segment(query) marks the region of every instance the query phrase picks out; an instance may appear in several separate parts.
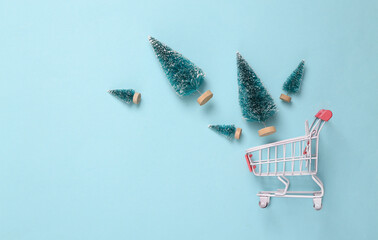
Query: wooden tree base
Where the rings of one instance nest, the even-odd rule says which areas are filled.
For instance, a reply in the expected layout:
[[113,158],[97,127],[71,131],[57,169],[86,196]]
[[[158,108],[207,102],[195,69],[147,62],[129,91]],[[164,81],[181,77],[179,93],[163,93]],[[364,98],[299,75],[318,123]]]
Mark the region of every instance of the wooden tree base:
[[209,90],[208,90],[200,96],[197,100],[197,101],[201,106],[205,104],[213,97],[213,93]]
[[135,104],[139,104],[141,100],[141,94],[137,92],[136,91],[133,97],[133,103]]
[[287,95],[283,94],[281,94],[280,97],[280,99],[286,102],[290,103],[291,101],[291,97]]
[[242,129],[241,128],[237,128],[235,132],[235,136],[234,134],[235,139],[240,139],[241,133],[242,133]]
[[276,128],[274,126],[270,126],[259,130],[258,133],[260,137],[267,136],[272,134],[276,132]]

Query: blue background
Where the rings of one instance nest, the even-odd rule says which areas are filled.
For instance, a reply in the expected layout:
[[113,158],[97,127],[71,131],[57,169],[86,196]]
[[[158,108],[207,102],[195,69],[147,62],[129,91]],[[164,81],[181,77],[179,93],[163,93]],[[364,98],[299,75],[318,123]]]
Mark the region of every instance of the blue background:
[[[377,146],[377,93],[378,61],[377,1],[184,1],[4,1],[0,1],[0,125],[0,239],[289,239],[373,239],[378,235]],[[334,116],[321,132],[320,147],[319,176],[324,182],[326,191],[322,211],[315,211],[309,199],[273,199],[268,209],[259,209],[256,192],[281,187],[277,179],[256,177],[248,171],[243,154],[245,149],[273,141],[304,135],[304,120],[312,120],[315,113],[322,108],[333,110]],[[256,71],[274,98],[280,111],[269,123],[276,126],[277,134],[260,139],[256,131],[262,126],[242,120],[237,99],[236,50],[240,52]],[[180,99],[169,86],[147,39],[148,34],[155,37],[190,59],[204,70],[208,77],[201,90],[211,89],[215,97],[202,108],[195,102],[198,95]],[[302,58],[306,60],[306,73],[301,94],[294,97],[291,106],[279,100],[282,84]],[[242,140],[231,142],[208,129],[206,125],[231,123],[243,128]],[[105,92],[115,88],[133,88],[142,93],[141,105],[126,105]],[[293,189],[317,189],[309,178],[293,178]]]

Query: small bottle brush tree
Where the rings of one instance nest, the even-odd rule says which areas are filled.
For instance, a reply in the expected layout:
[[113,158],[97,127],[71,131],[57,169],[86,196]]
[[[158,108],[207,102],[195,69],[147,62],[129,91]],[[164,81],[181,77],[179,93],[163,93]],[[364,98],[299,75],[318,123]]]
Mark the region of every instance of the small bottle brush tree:
[[266,127],[265,121],[274,115],[277,111],[276,106],[272,98],[268,92],[263,85],[260,79],[242,56],[238,52],[237,54],[238,79],[239,93],[239,103],[241,107],[242,111],[242,116],[248,121],[256,121],[260,122],[264,124],[265,128],[258,130],[259,136],[266,136],[275,133],[276,131],[275,127],[273,126]]
[[231,140],[232,138],[239,139],[240,139],[241,133],[242,133],[242,129],[241,128],[237,128],[233,125],[209,125],[208,127],[213,130]]
[[116,89],[114,90],[108,90],[108,93],[118,98],[124,102],[128,103],[128,104],[132,102],[135,104],[139,104],[141,100],[141,94],[137,92],[136,92],[132,89]]
[[[198,89],[204,80],[205,75],[203,71],[198,67],[194,65],[191,61],[186,58],[179,53],[173,50],[164,44],[152,37],[149,37],[149,42],[150,42],[157,57],[162,67],[164,72],[173,88],[179,96],[184,96],[194,94],[192,93],[197,92],[201,94]],[[208,90],[199,97],[196,101],[201,105],[206,104],[213,96],[212,92]]]
[[287,79],[284,84],[283,86],[283,90],[287,92],[287,95],[286,94],[281,94],[280,99],[281,99],[286,102],[291,102],[291,98],[292,97],[288,96],[290,94],[297,94],[299,93],[304,74],[304,65],[305,63],[303,59],[299,64],[298,66]]

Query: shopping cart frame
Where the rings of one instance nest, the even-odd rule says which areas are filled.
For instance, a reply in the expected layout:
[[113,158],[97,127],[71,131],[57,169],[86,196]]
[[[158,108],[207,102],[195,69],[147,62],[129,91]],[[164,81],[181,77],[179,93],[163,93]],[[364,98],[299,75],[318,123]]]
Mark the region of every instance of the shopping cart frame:
[[[317,175],[318,168],[319,134],[325,124],[332,116],[332,111],[322,109],[316,114],[313,122],[309,128],[307,119],[305,122],[305,135],[300,137],[275,142],[247,149],[245,156],[249,170],[256,176],[276,176],[278,180],[284,184],[284,188],[276,191],[261,191],[256,195],[260,197],[259,206],[264,209],[269,205],[271,197],[307,198],[313,198],[313,207],[317,210],[322,209],[322,199],[324,195],[324,185]],[[305,176],[309,174],[320,189],[317,191],[288,191],[290,184],[290,180],[284,176]],[[279,150],[282,145],[282,157],[279,156]],[[291,156],[287,156],[288,152]]]

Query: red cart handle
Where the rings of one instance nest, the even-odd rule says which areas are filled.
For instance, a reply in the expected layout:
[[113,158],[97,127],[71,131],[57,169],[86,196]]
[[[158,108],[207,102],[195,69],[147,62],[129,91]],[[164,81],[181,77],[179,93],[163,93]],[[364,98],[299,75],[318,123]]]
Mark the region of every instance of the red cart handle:
[[327,121],[332,118],[333,115],[331,111],[329,110],[328,110],[323,109],[319,111],[315,116],[315,117],[320,119],[324,121]]

